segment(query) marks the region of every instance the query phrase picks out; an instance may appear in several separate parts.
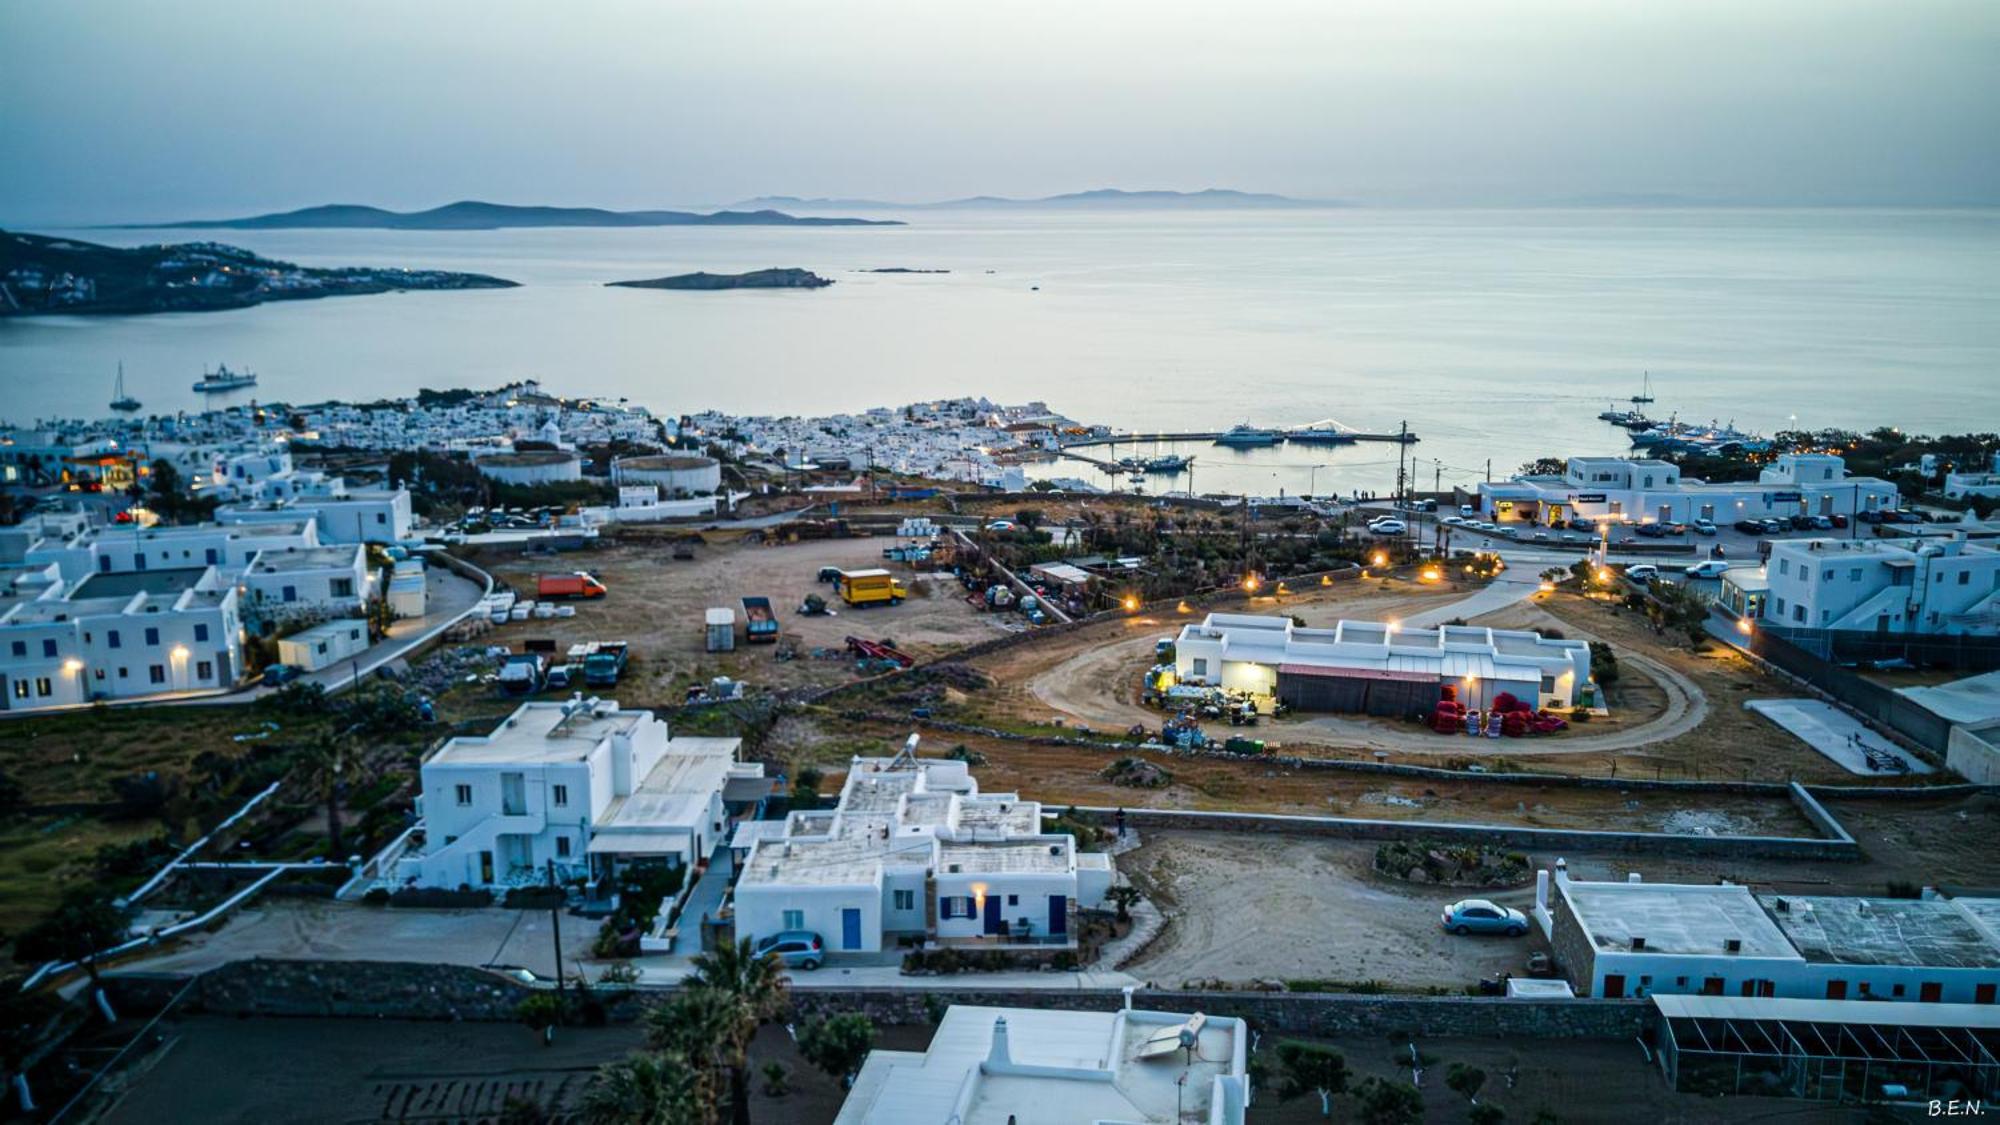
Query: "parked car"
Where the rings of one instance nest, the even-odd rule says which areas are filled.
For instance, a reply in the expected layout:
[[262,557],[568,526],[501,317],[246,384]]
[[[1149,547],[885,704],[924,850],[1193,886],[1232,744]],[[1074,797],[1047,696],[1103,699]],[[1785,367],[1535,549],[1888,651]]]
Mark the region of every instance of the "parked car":
[[1712,520],[1706,519],[1696,519],[1690,526],[1694,533],[1704,536],[1714,536],[1718,534],[1718,528]]
[[1372,521],[1367,528],[1375,535],[1400,535],[1407,532],[1407,526],[1403,521],[1392,518],[1383,518]]
[[1013,530],[1015,525],[1012,521],[1004,520],[994,520],[985,525],[985,530],[991,532],[1003,532]]
[[1720,578],[1729,568],[1727,562],[1720,560],[1708,560],[1686,567],[1683,572],[1688,577],[1694,579],[1701,579]]
[[1773,518],[1762,520],[1761,529],[1765,534],[1778,534],[1790,529],[1788,521]]
[[1762,534],[1765,529],[1761,520],[1744,518],[1736,521],[1733,526],[1736,531],[1746,534],[1753,535]]
[[815,932],[799,930],[795,931],[782,931],[765,938],[756,945],[755,952],[760,957],[774,953],[785,967],[814,971],[824,962],[824,947],[820,936]]
[[1442,525],[1454,527],[1463,526],[1469,522],[1463,517],[1454,515],[1448,515],[1443,517],[1440,521]]
[[1849,526],[1849,519],[1848,515],[1836,513],[1829,517],[1831,523],[1834,528],[1843,529]]
[[1655,523],[1641,523],[1635,529],[1635,533],[1640,537],[1657,539],[1664,537],[1667,533],[1666,526]]
[[1643,584],[1651,581],[1659,577],[1659,570],[1657,566],[1650,564],[1641,564],[1627,567],[1624,572],[1624,576],[1631,581]]
[[288,664],[276,663],[264,667],[260,680],[262,686],[277,687],[297,679],[303,674],[303,670],[297,666]]
[[1797,514],[1788,518],[1787,522],[1792,530],[1811,530],[1815,525],[1813,516],[1802,514]]
[[1817,530],[1830,530],[1835,526],[1831,517],[1824,515],[1811,516],[1811,526]]
[[1513,937],[1524,935],[1528,927],[1528,920],[1522,912],[1481,899],[1465,899],[1445,907],[1441,920],[1443,928],[1449,932],[1461,935],[1476,933],[1498,933]]

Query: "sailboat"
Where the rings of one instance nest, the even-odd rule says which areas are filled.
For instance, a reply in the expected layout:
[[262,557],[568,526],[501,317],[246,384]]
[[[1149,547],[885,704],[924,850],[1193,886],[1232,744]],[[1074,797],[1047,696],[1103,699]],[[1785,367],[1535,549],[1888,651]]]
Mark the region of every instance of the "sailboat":
[[1632,396],[1629,401],[1634,404],[1640,405],[1649,404],[1655,401],[1650,389],[1650,373],[1645,373],[1643,377],[1642,390],[1641,394]]
[[114,393],[114,397],[109,404],[110,408],[119,411],[138,411],[142,405],[140,401],[129,395],[126,391],[121,360],[119,366]]

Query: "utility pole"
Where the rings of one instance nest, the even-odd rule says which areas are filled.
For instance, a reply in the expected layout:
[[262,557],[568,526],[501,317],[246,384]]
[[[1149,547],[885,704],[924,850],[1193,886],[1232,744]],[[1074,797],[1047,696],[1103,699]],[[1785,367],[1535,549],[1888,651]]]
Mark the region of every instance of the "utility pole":
[[[560,999],[564,990],[564,975],[560,925],[561,901],[555,896],[551,896],[550,910],[553,932],[557,996]],[[547,861],[547,873],[549,886],[553,889],[558,887],[553,858]]]
[[[1443,506],[1440,498],[1439,510],[1433,513],[1433,553],[1443,557],[1442,542],[1443,526],[1440,521]],[[1441,497],[1441,460],[1434,458],[1434,497]]]
[[1400,425],[1398,441],[1399,449],[1399,458],[1395,491],[1391,502],[1401,508],[1405,496],[1406,480],[1406,465],[1408,449],[1407,431],[1407,421],[1403,421]]

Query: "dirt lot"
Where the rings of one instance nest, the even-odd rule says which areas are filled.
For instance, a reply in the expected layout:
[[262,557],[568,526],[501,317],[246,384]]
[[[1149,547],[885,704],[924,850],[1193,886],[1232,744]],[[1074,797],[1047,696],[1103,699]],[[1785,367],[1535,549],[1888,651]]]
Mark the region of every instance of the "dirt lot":
[[[576,603],[575,617],[513,623],[490,635],[495,643],[517,644],[524,638],[553,638],[564,648],[575,642],[621,639],[634,644],[634,664],[620,693],[629,703],[677,703],[686,685],[724,674],[760,687],[794,687],[831,684],[854,678],[853,664],[843,650],[846,635],[893,639],[901,649],[922,660],[1002,633],[1004,626],[1019,624],[1018,615],[984,615],[962,602],[956,582],[913,573],[906,565],[884,563],[880,553],[890,539],[865,538],[766,545],[733,542],[699,546],[695,560],[674,561],[664,545],[618,545],[553,561],[510,555],[481,561],[519,590],[532,590],[537,573],[585,568],[605,582],[610,593],[599,602]],[[815,575],[824,566],[850,568],[889,566],[912,591],[902,605],[850,611]],[[786,638],[796,642],[799,658],[781,662],[773,656],[780,646],[743,644],[741,597],[769,597]],[[705,652],[704,610],[724,606],[737,611],[738,646],[735,652],[711,655]],[[801,616],[796,610],[808,592],[830,599],[834,613],[820,617]],[[814,659],[813,649],[835,650],[838,658]]]
[[1170,924],[1141,959],[1126,968],[1133,975],[1171,989],[1187,980],[1212,977],[1230,980],[1318,978],[1350,982],[1380,981],[1394,986],[1459,988],[1502,972],[1523,973],[1527,953],[1546,948],[1537,930],[1522,938],[1449,935],[1437,923],[1442,907],[1463,897],[1485,897],[1525,911],[1532,902],[1532,888],[1503,892],[1420,886],[1375,877],[1369,870],[1375,846],[1366,843],[1189,832],[1148,832],[1141,847],[1119,858],[1120,868],[1158,903]]

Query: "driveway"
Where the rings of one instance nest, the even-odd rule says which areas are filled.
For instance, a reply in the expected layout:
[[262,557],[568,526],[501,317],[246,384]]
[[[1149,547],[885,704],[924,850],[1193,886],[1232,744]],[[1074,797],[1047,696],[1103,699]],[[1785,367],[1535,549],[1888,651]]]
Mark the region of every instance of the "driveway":
[[1407,987],[1440,986],[1454,990],[1505,971],[1522,976],[1526,955],[1547,945],[1532,924],[1527,937],[1455,936],[1443,932],[1438,920],[1444,906],[1461,898],[1484,897],[1527,913],[1532,904],[1532,885],[1511,892],[1415,885],[1377,878],[1370,871],[1375,846],[1368,843],[1220,833],[1154,831],[1140,849],[1119,858],[1121,870],[1152,895],[1169,922],[1160,938],[1126,971],[1161,988],[1174,988],[1187,981],[1216,978],[1226,981],[1314,978],[1353,982],[1376,981]]

